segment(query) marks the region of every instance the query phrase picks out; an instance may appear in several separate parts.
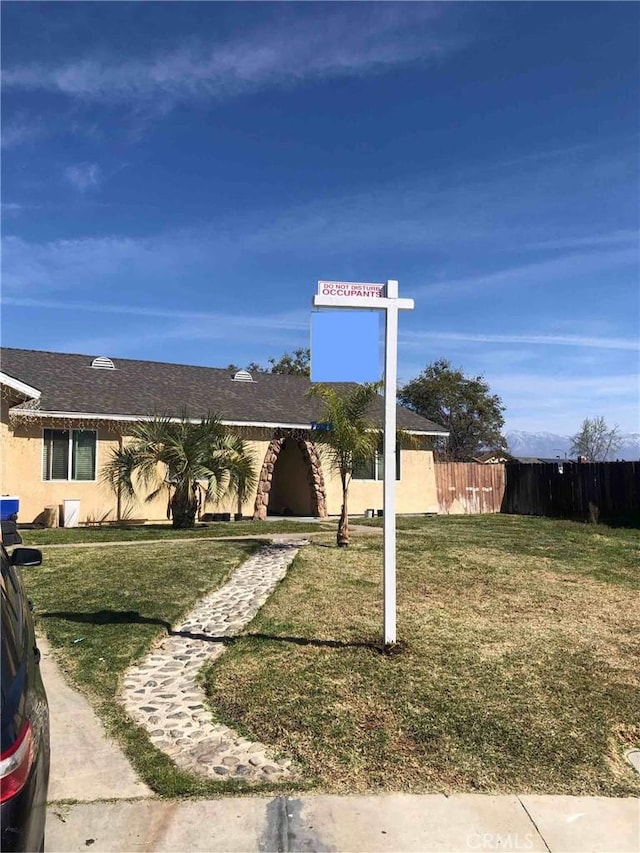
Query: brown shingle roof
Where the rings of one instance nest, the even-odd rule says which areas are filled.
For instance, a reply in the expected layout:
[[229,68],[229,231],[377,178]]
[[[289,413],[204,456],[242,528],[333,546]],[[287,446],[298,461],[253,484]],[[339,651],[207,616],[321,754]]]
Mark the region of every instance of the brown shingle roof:
[[[90,368],[94,356],[7,348],[1,348],[0,371],[43,392],[38,407],[41,412],[86,413],[115,416],[186,415],[197,419],[211,412],[233,423],[261,423],[277,425],[307,425],[320,418],[321,402],[305,396],[312,383],[305,377],[260,373],[254,375],[255,382],[232,381],[233,372],[227,369],[127,359],[114,359],[115,370]],[[399,405],[397,411],[398,426],[410,431],[447,434],[443,428]],[[370,415],[375,422],[382,425],[384,403],[380,397]]]

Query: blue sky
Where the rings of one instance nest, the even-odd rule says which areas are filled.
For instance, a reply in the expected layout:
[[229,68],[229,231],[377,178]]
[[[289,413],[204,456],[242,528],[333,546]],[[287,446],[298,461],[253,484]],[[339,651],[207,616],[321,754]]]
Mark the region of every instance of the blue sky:
[[603,415],[626,431],[638,431],[639,231],[639,4],[630,3],[114,3],[3,3],[2,204],[3,225],[2,336],[3,345],[221,366],[259,361],[308,344],[311,299],[318,279],[377,281],[398,278],[401,295],[414,298],[417,308],[400,316],[400,380],[409,380],[434,359],[445,357],[470,374],[482,373],[506,404],[506,428],[574,433],[585,416]]

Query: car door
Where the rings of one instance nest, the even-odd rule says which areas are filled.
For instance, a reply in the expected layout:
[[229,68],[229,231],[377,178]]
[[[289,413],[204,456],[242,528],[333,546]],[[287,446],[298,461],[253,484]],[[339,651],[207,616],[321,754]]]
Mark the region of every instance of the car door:
[[19,572],[10,562],[4,547],[0,546],[1,577],[0,584],[1,668],[0,675],[1,689],[0,762],[2,781],[2,850],[39,850],[43,842],[49,767],[49,726],[47,701],[39,670],[40,653],[37,648],[32,617]]

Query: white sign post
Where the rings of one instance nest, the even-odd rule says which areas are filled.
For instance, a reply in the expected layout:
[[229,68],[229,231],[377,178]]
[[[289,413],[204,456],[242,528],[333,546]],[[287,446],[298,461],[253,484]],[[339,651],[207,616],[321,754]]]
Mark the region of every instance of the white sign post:
[[385,644],[393,644],[397,641],[396,622],[396,403],[398,310],[413,310],[415,302],[411,299],[399,299],[398,294],[398,281],[391,280],[384,284],[318,281],[318,293],[313,300],[314,307],[385,310],[384,419],[383,543],[384,555],[383,595],[383,638]]

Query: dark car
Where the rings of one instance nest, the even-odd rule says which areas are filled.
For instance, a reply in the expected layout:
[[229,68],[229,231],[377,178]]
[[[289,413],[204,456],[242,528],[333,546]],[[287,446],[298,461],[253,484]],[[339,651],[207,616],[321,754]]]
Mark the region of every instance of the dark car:
[[49,769],[49,711],[39,666],[40,653],[37,648],[30,603],[26,596],[18,568],[39,565],[42,560],[41,552],[35,549],[16,547],[10,555],[0,543],[1,583],[0,645],[1,649],[1,671],[0,815],[1,829],[0,851],[43,851]]

